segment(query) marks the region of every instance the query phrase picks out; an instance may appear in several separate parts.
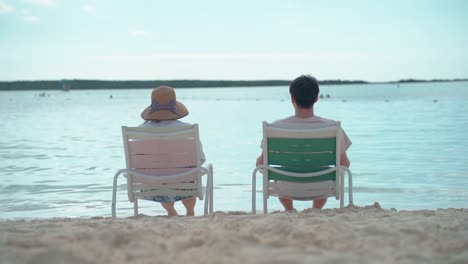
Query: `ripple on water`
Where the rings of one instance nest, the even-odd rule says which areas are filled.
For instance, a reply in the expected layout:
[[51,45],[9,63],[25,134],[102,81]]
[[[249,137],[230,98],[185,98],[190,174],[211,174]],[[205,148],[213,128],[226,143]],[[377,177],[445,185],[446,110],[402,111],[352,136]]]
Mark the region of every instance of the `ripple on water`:
[[23,203],[21,204],[10,204],[2,206],[0,206],[1,210],[7,212],[36,211],[41,210],[45,210],[53,208],[55,208],[46,203]]
[[40,180],[42,181],[38,181],[34,182],[37,184],[40,183],[38,184],[52,183],[59,182],[56,180]]
[[54,157],[59,158],[76,158],[76,156],[74,155],[54,155]]
[[1,167],[0,168],[0,172],[8,173],[13,172],[19,172],[32,171],[36,171],[41,168],[36,166],[28,167],[21,167],[13,165],[9,165],[11,166]]
[[238,183],[240,184],[232,183],[233,184],[226,183],[228,184],[218,184],[217,186],[221,187],[225,186],[226,187],[233,186],[231,187],[242,186],[250,186],[250,184],[242,184]]
[[33,159],[40,159],[38,160],[48,159],[49,157],[48,155],[44,154],[30,154],[15,152],[17,153],[7,153],[0,155],[0,159],[10,160],[14,160]]
[[408,186],[408,188],[392,188],[376,187],[354,186],[353,187],[353,192],[356,193],[378,193],[387,194],[391,193],[400,194],[429,194],[433,193],[440,192],[440,189],[426,187],[418,186],[417,188],[413,186]]
[[[71,192],[76,193],[81,193],[94,192],[100,188],[105,188],[102,186],[90,184],[72,185],[59,185],[39,184],[23,185],[15,184],[10,185],[0,185],[0,193],[5,194],[11,194],[21,192],[30,194],[53,193],[61,193],[65,192],[67,193]],[[106,189],[111,189],[112,187],[110,186]],[[102,191],[103,189],[99,189]]]
[[23,144],[26,142],[22,142],[17,144],[1,143],[0,141],[0,149],[5,150],[61,150],[67,150],[67,148],[63,147],[57,147],[48,145],[40,144],[36,142],[32,142],[35,144]]

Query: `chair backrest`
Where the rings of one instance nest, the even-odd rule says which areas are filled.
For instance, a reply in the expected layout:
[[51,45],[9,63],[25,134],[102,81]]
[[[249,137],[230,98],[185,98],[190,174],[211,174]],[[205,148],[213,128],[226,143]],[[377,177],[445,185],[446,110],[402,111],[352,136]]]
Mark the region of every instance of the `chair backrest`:
[[[270,124],[263,122],[263,136],[264,161],[265,165],[289,172],[298,173],[308,173],[321,171],[333,167],[338,167],[340,163],[340,147],[339,140],[341,136],[340,122],[332,123],[292,123]],[[333,171],[323,175],[314,177],[294,177],[271,171],[267,171],[269,180],[300,182],[331,181],[336,181],[337,172]]]
[[[170,176],[185,172],[201,166],[201,151],[199,137],[198,124],[187,126],[165,127],[122,127],[122,132],[124,144],[127,174],[127,184],[129,188],[129,201],[134,200],[132,195],[135,191],[132,186],[136,184],[140,186],[140,190],[146,188],[142,184],[157,186],[158,185],[172,183],[196,182],[200,180],[200,172],[192,173],[181,178],[161,177],[162,176]],[[151,178],[139,176],[137,173],[142,173],[153,176]]]

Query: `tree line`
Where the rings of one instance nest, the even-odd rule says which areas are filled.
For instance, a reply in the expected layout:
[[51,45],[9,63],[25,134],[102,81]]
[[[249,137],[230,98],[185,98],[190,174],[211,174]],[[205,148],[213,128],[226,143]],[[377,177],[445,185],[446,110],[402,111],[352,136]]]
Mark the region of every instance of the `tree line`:
[[[203,88],[226,87],[239,87],[282,86],[286,86],[290,84],[291,80],[259,80],[255,81],[229,80],[154,80],[148,81],[130,80],[124,81],[110,80],[85,80],[74,79],[70,80],[20,81],[4,81],[0,82],[0,90],[52,90],[85,89],[133,89],[154,88],[163,85],[165,85],[177,88]],[[365,84],[365,81],[325,80],[318,82],[323,85],[340,84]]]
[[[42,81],[38,80],[28,81],[0,81],[0,90],[54,90],[85,89],[89,90],[98,89],[141,89],[154,88],[163,85],[179,88],[202,88],[235,87],[251,87],[274,86],[288,86],[291,80],[202,80],[150,80],[146,81],[138,80],[93,80],[71,79],[69,80],[46,80]],[[468,79],[433,79],[429,80],[417,79],[402,79],[397,81],[385,82],[383,83],[407,83],[430,82],[468,81]],[[319,81],[319,85],[333,85],[356,84],[367,84],[371,82],[359,80],[327,80]]]

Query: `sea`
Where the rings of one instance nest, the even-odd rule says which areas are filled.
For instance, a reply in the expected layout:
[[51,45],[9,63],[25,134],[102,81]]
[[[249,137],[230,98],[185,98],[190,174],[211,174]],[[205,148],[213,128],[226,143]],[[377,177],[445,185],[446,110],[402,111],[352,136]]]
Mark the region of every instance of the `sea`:
[[[150,103],[151,89],[75,90],[67,91],[0,91],[0,219],[23,219],[77,217],[109,217],[111,213],[112,185],[114,174],[125,166],[121,126],[137,126],[142,123],[141,113]],[[353,179],[354,205],[363,206],[378,202],[384,209],[411,210],[468,207],[468,82],[392,83],[321,86],[321,97],[315,106],[315,115],[339,121],[353,143],[348,151]],[[207,160],[214,168],[214,210],[227,212],[236,211],[249,212],[251,208],[251,192],[252,174],[256,159],[261,151],[262,121],[271,122],[294,114],[287,86],[271,87],[176,88],[177,98],[186,105],[191,113],[181,121],[199,124],[200,134]],[[133,216],[133,204],[127,200],[125,177],[118,180],[117,201],[117,217]],[[147,215],[164,215],[164,209],[156,202],[140,201],[140,213]],[[269,211],[283,209],[275,197],[269,199]],[[338,208],[340,202],[331,197],[324,208]],[[310,207],[312,203],[297,201],[294,206],[299,210]],[[203,214],[203,201],[197,201],[196,215]],[[257,194],[257,208],[261,208],[261,180]],[[182,204],[175,203],[179,212],[184,213]]]

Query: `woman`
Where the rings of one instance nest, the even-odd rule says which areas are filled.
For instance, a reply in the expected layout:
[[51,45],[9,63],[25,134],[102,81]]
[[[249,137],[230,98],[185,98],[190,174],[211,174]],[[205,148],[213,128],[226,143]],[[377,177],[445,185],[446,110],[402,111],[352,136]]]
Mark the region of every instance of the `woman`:
[[[184,104],[176,100],[175,90],[173,88],[166,86],[160,86],[152,91],[151,98],[151,105],[146,108],[141,114],[141,117],[146,121],[139,127],[157,127],[180,126],[190,126],[191,124],[177,120],[188,115],[188,111]],[[161,196],[156,196],[151,199],[157,202],[160,202],[163,207],[167,212],[169,216],[178,216],[178,214],[174,207],[174,203],[177,201],[181,201],[185,207],[187,216],[193,216],[196,200],[196,196],[172,196],[165,195]],[[201,162],[205,162],[205,156],[201,148]]]

